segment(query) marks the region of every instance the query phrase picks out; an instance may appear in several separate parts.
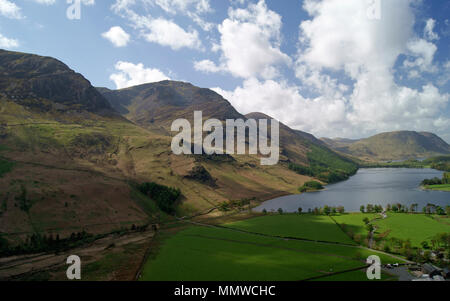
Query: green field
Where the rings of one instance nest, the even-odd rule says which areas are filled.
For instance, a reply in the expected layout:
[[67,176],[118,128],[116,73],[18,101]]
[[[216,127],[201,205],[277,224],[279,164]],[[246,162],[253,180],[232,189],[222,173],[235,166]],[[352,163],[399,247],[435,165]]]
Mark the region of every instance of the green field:
[[438,221],[431,216],[420,214],[388,213],[388,218],[381,220],[376,220],[375,225],[379,228],[375,233],[380,234],[389,231],[387,238],[398,238],[404,240],[411,240],[412,245],[419,247],[422,241],[430,241],[433,236],[440,233],[450,233],[450,222]]
[[[382,263],[392,263],[400,261],[389,256],[355,246],[350,246],[293,240],[289,240],[239,232],[227,229],[207,227],[191,227],[163,240],[158,253],[145,264],[141,280],[172,281],[252,281],[274,281],[303,280],[318,276],[326,276],[330,273],[342,271],[365,266],[364,259],[375,254],[381,257]],[[365,273],[357,273],[355,277],[353,273],[350,280],[365,280]],[[270,217],[263,217],[271,222]],[[256,223],[262,223],[258,219]]]
[[433,190],[446,191],[450,191],[450,184],[444,184],[440,185],[431,185],[425,186],[426,189]]
[[365,223],[364,224],[363,219],[367,217],[371,221],[381,216],[379,214],[367,213],[348,213],[350,214],[345,214],[337,216],[333,216],[333,218],[337,223],[341,225],[341,226],[345,224],[346,232],[351,231],[355,235],[359,234],[363,237],[366,237],[368,233]]
[[277,236],[308,239],[309,240],[314,240],[336,242],[351,244],[355,243],[341,230],[329,216],[319,216],[307,214],[285,214],[283,215],[270,215],[256,218],[225,225],[228,227],[244,230],[246,231],[260,233]]

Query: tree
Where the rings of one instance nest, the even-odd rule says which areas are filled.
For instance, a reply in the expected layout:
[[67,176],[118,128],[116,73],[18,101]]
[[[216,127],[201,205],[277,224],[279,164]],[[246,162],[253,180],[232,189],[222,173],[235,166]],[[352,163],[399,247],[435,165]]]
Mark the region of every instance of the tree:
[[374,231],[374,226],[371,224],[367,224],[366,227],[367,231],[370,233]]
[[281,208],[280,209],[279,207],[278,212],[281,216],[283,213],[283,209]]
[[363,219],[363,221],[366,225],[370,223],[369,219],[366,217]]
[[345,208],[343,206],[339,206],[338,205],[337,210],[340,214],[344,214],[345,212]]
[[300,206],[298,209],[298,213],[301,214],[303,210]]
[[262,211],[264,215],[267,215],[267,210],[264,208]]
[[446,215],[450,216],[450,206],[446,206],[445,212],[446,210]]
[[374,208],[372,204],[368,204],[366,208],[366,212],[371,213],[374,211]]
[[425,249],[429,249],[429,245],[427,241],[422,241],[421,244],[422,248]]
[[363,205],[361,205],[360,208],[361,213],[365,213],[365,206]]
[[330,215],[330,213],[331,211],[329,206],[327,205],[325,205],[323,209],[324,214],[326,215]]

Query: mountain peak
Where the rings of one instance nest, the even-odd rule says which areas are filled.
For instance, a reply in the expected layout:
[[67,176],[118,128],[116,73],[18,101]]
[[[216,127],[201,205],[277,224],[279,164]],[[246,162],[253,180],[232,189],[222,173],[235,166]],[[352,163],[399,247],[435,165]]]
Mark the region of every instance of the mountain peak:
[[66,65],[58,60],[50,57],[46,57],[30,54],[0,50],[0,89],[2,92],[0,96],[8,100],[13,101],[23,106],[31,108],[35,110],[47,112],[56,111],[86,111],[103,114],[113,114],[114,112],[108,102],[95,88],[91,86],[90,82],[81,75],[72,70]]

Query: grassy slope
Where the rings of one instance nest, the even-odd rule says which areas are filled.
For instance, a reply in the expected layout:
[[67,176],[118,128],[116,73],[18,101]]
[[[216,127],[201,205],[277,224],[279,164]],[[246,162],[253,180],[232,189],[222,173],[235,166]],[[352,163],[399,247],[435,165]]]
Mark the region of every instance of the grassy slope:
[[374,223],[380,228],[375,232],[379,233],[383,233],[387,231],[390,231],[388,238],[393,237],[405,240],[410,239],[413,246],[419,246],[422,241],[429,241],[435,234],[441,233],[450,232],[450,225],[443,222],[439,222],[432,218],[432,217],[421,214],[404,214],[388,213],[388,218],[382,220],[378,220]]
[[[158,255],[146,263],[143,274],[142,280],[271,280],[300,280],[316,276],[324,275],[331,271],[341,271],[365,265],[361,258],[367,258],[371,252],[357,248],[333,245],[325,245],[317,243],[294,241],[288,241],[248,234],[223,229],[192,227],[165,240]],[[381,255],[383,262],[393,262],[397,260]],[[365,274],[361,274],[361,281]],[[183,248],[183,252],[178,251]]]
[[425,188],[431,190],[446,191],[450,191],[450,184],[444,184],[440,185],[431,185],[425,186]]
[[[147,204],[129,188],[128,179],[138,182],[151,181],[181,189],[184,197],[179,214],[203,211],[227,200],[256,197],[261,200],[295,192],[309,177],[298,175],[282,166],[268,167],[260,166],[258,157],[240,156],[232,163],[201,162],[217,181],[218,187],[214,188],[195,181],[184,178],[185,172],[197,164],[192,156],[173,156],[170,151],[171,138],[157,134],[120,119],[103,118],[90,114],[83,121],[64,114],[58,117],[65,122],[55,121],[55,115],[37,114],[9,101],[0,101],[2,132],[7,135],[0,141],[2,156],[18,162],[11,172],[9,163],[1,163],[1,172],[6,171],[0,181],[0,202],[7,198],[7,212],[2,215],[1,224],[5,225],[4,232],[26,232],[75,226],[79,230],[82,225],[115,223],[129,221],[142,221],[157,214],[158,210],[153,204]],[[29,214],[19,209],[15,200],[20,194],[21,184],[28,190],[32,206]],[[107,225],[97,232],[108,230]],[[32,164],[23,164],[19,162],[27,162]]]
[[341,225],[345,224],[348,229],[348,230],[352,231],[354,235],[358,234],[362,236],[362,237],[366,237],[368,233],[366,229],[365,222],[364,224],[363,219],[367,217],[370,220],[372,220],[379,217],[379,215],[377,214],[372,214],[352,213],[348,213],[350,214],[346,214],[337,216],[333,216],[333,218],[337,223]]
[[338,242],[350,244],[353,243],[349,237],[337,227],[330,217],[326,216],[303,215],[293,214],[288,214],[286,215],[277,215],[265,216],[251,219],[230,224],[227,225],[228,227],[240,229],[247,231],[279,236],[291,237],[334,242]]

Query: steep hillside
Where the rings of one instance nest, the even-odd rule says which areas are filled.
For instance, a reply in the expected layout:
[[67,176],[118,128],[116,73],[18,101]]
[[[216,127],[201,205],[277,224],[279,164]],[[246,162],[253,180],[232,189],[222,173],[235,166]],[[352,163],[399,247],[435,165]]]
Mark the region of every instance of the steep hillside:
[[414,159],[439,155],[446,154],[450,154],[450,146],[443,140],[435,134],[423,132],[403,131],[378,134],[369,138],[355,141],[347,140],[343,142],[342,140],[324,140],[329,146],[338,151],[358,158],[363,160],[372,161],[384,161],[399,160]]
[[107,100],[81,75],[76,73],[61,62],[52,58],[23,53],[0,50],[0,97],[8,99],[25,107],[36,110],[40,112],[62,112],[66,113],[86,111],[103,115],[110,115],[114,114]]
[[216,118],[220,120],[244,118],[231,105],[231,104],[218,94],[211,90],[196,87],[188,83],[171,81],[161,81],[163,82],[145,84],[115,91],[104,88],[98,88],[99,92],[110,101],[111,105],[126,118],[143,127],[151,129],[164,129],[168,132],[173,121],[177,119],[182,118],[193,121],[193,111],[202,111],[204,119]]
[[[66,237],[72,233],[84,230],[90,233],[102,233],[168,217],[158,208],[157,203],[135,190],[133,183],[153,182],[180,189],[182,194],[176,214],[181,215],[202,212],[229,200],[254,199],[263,200],[286,194],[295,193],[301,185],[312,178],[290,171],[284,163],[274,166],[261,166],[257,156],[174,156],[170,150],[171,136],[166,130],[173,118],[188,117],[196,109],[203,110],[206,119],[212,116],[228,118],[238,118],[243,117],[223,98],[211,91],[194,87],[188,84],[166,82],[153,85],[148,91],[141,86],[138,99],[148,95],[155,102],[142,101],[123,108],[129,111],[127,115],[132,122],[128,121],[113,110],[106,99],[85,79],[55,59],[19,53],[2,51],[0,63],[1,94],[0,109],[0,232],[6,233],[8,239],[15,240],[36,233],[51,233]],[[168,89],[172,85],[176,85],[175,91]]]

